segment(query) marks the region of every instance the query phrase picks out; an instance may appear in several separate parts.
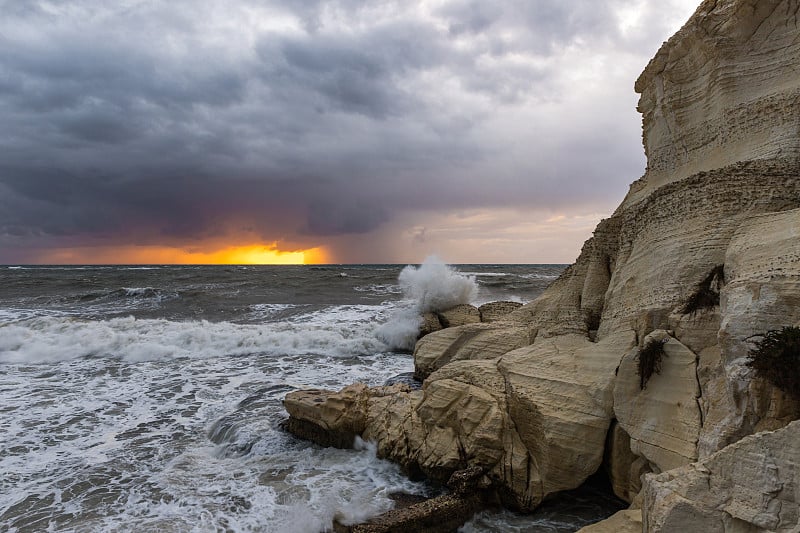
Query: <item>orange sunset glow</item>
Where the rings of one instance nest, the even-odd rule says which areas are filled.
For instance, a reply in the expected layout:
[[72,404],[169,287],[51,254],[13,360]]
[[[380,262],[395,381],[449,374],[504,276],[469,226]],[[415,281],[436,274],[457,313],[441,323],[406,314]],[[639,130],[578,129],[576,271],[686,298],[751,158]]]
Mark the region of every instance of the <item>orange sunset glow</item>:
[[325,263],[327,258],[325,250],[320,247],[302,250],[288,251],[279,250],[274,242],[268,245],[258,244],[239,246],[230,246],[208,250],[189,250],[177,247],[159,246],[135,246],[85,247],[62,248],[48,251],[38,258],[40,263],[59,264],[242,264],[287,265],[318,264]]

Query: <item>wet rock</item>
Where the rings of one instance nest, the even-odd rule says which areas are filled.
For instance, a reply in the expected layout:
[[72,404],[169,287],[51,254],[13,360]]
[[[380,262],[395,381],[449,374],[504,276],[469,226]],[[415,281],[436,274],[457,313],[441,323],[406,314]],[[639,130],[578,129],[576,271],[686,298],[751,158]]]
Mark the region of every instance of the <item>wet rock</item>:
[[467,495],[447,494],[429,499],[402,509],[391,510],[365,523],[352,526],[334,525],[334,531],[338,533],[406,533],[415,532],[438,533],[455,533],[461,525],[486,506],[480,494]]
[[453,473],[447,485],[453,492],[428,499],[424,498],[420,501],[407,501],[408,505],[401,505],[362,524],[347,526],[335,523],[334,531],[341,533],[406,533],[414,531],[430,533],[449,533],[454,532],[475,514],[493,503],[492,493],[486,490],[491,486],[484,474],[484,470],[476,466]]
[[399,384],[408,386],[412,390],[417,390],[421,389],[422,385],[421,381],[416,379],[414,372],[409,372],[407,373],[402,373],[387,379],[384,385],[387,386],[395,385]]

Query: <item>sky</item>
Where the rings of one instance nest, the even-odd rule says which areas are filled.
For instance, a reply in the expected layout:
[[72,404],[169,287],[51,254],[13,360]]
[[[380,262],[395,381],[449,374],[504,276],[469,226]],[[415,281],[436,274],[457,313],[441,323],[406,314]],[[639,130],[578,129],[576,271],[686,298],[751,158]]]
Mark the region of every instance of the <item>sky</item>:
[[250,263],[254,262],[417,263],[433,253],[450,263],[572,263],[599,220],[610,215],[645,167],[634,81],[656,51],[689,17],[700,0],[168,0],[0,0],[0,259],[0,263]]

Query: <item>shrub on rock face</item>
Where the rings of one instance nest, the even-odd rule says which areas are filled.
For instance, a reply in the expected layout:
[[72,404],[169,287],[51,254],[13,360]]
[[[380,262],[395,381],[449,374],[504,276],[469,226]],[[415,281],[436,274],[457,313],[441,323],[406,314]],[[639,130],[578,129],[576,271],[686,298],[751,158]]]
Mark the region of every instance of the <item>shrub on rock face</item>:
[[800,327],[785,327],[780,330],[773,330],[766,333],[761,341],[749,352],[747,366],[753,369],[757,376],[766,380],[793,398],[800,399]]
[[712,308],[718,306],[720,302],[720,288],[724,281],[724,266],[718,264],[696,288],[681,310],[682,314],[693,314],[702,309]]
[[664,348],[664,343],[668,340],[651,339],[639,352],[636,357],[637,359],[637,373],[640,378],[640,389],[644,390],[649,379],[655,374],[660,374],[661,370],[662,360],[665,355]]

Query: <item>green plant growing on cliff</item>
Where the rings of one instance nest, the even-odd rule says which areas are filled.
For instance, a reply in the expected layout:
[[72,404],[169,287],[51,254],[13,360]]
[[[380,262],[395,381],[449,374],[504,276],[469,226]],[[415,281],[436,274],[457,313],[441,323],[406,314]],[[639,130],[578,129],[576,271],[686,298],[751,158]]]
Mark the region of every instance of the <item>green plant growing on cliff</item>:
[[724,281],[724,265],[718,265],[709,273],[703,281],[698,284],[695,290],[681,309],[681,314],[693,314],[702,309],[714,308],[720,304],[720,288]]
[[755,371],[756,376],[764,379],[795,399],[800,399],[800,327],[784,327],[780,330],[772,330],[766,333],[763,338],[748,354],[747,366]]
[[660,339],[650,339],[639,351],[636,357],[637,361],[637,373],[640,378],[640,389],[644,391],[647,383],[654,374],[660,374],[662,366],[662,361],[665,356],[664,345],[668,339],[658,340]]

